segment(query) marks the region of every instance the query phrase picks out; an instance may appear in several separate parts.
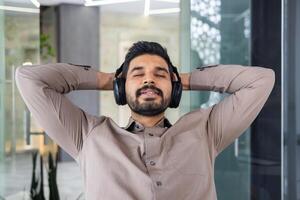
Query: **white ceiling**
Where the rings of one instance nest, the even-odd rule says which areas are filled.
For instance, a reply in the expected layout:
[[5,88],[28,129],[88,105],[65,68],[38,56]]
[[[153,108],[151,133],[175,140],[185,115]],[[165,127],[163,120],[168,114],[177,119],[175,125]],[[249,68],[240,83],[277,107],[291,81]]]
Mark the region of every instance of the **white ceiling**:
[[[134,13],[138,13],[143,14],[144,10],[145,1],[143,0],[139,0],[141,1],[137,1],[122,3],[120,3],[108,5],[102,5],[101,7],[101,11],[117,12]],[[71,4],[84,5],[85,1],[86,0],[37,0],[40,4],[46,6],[64,4]],[[179,7],[179,3],[174,3],[165,1],[157,0],[150,0],[150,10],[156,9],[173,8],[177,8]],[[32,8],[36,8],[30,0],[4,0],[5,5],[16,6],[24,6]]]

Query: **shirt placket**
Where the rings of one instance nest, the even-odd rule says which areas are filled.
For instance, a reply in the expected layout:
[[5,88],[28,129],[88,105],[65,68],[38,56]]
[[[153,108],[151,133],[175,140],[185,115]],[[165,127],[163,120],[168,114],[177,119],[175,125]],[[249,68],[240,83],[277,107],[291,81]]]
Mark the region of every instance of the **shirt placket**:
[[152,180],[153,184],[156,189],[159,189],[163,187],[163,183],[161,179],[160,178],[160,171],[161,173],[160,167],[158,161],[158,159],[160,155],[161,144],[161,140],[159,136],[160,131],[164,130],[162,129],[164,128],[152,127],[150,128],[145,128],[144,132],[145,144],[145,149],[144,154],[145,160],[144,158],[145,165],[147,168],[149,175]]

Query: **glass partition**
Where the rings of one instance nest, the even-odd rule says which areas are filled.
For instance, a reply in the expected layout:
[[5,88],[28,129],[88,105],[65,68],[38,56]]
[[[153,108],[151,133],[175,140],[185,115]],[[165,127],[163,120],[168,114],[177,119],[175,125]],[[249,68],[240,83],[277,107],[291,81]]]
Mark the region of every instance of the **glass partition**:
[[[185,29],[181,30],[181,40],[190,43],[189,51],[182,51],[182,65],[190,65],[190,72],[197,67],[214,64],[231,64],[250,65],[250,8],[250,0],[231,1],[215,0],[191,0],[190,2],[182,0],[181,7],[182,24],[190,23],[184,26],[189,32],[189,40],[185,37],[187,30]],[[215,180],[218,198],[221,200],[239,200],[241,199],[246,200],[251,198],[250,185],[251,181],[250,170],[250,128],[245,133],[217,157],[215,165]],[[227,94],[223,94],[215,92],[199,91],[192,91],[186,101],[190,101],[190,110],[212,106],[222,100]]]
[[31,156],[29,153],[40,148],[44,141],[39,137],[32,137],[30,141],[26,143],[26,137],[31,124],[27,124],[30,115],[16,87],[14,76],[15,69],[22,64],[34,64],[39,63],[39,10],[32,4],[30,0],[26,1],[1,1],[0,2],[0,161],[0,197],[11,198],[16,198],[23,191],[29,191],[31,173]]
[[[5,109],[4,104],[4,93],[5,87],[4,89],[5,83],[4,85],[5,77],[5,65],[4,46],[4,11],[0,9],[0,170],[4,168],[1,163],[3,163],[5,154],[4,146],[5,142],[4,143],[5,134],[4,136],[5,124],[4,120],[5,116],[4,109]],[[0,197],[3,195],[4,191],[3,185],[5,184],[4,174],[0,174]],[[3,0],[0,0],[0,6],[4,5],[3,4]]]
[[[5,127],[4,118],[4,97],[5,83],[4,85],[5,79],[5,56],[4,41],[5,43],[4,36],[4,10],[1,10],[0,8],[0,161],[3,161],[5,153],[4,150],[4,131]],[[3,0],[0,0],[0,6],[4,5],[3,4]]]
[[282,104],[283,110],[282,114],[283,124],[282,132],[283,130],[282,153],[283,158],[282,165],[283,169],[282,176],[282,200],[299,199],[300,197],[300,144],[300,114],[300,91],[299,87],[300,83],[300,67],[300,37],[299,39],[300,31],[300,1],[291,1],[283,0],[282,19],[282,78],[283,95]]

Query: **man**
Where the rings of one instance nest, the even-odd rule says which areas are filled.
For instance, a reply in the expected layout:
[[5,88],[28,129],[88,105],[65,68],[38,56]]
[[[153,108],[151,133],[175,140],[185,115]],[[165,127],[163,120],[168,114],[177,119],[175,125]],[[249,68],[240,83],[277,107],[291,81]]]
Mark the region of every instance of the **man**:
[[86,66],[82,67],[65,63],[18,67],[16,71],[16,82],[24,101],[39,124],[45,129],[46,133],[74,158],[79,165],[83,175],[85,188],[86,200],[129,200],[133,199],[142,200],[180,200],[184,199],[195,200],[212,200],[217,199],[214,182],[214,164],[216,156],[245,131],[257,116],[271,93],[275,80],[274,71],[268,68],[233,65],[218,65],[201,68],[197,68],[190,73],[181,73],[180,77],[183,90],[207,90],[230,93],[231,94],[217,104],[206,109],[200,108],[181,116],[173,126],[163,115],[172,100],[172,81],[176,81],[171,62],[166,51],[159,43],[141,41],[136,43],[129,49],[122,67],[121,77],[125,78],[126,101],[131,109],[131,116],[127,126],[123,128],[119,127],[109,116],[92,116],[74,105],[63,95],[73,90],[113,90],[114,73],[105,73]]

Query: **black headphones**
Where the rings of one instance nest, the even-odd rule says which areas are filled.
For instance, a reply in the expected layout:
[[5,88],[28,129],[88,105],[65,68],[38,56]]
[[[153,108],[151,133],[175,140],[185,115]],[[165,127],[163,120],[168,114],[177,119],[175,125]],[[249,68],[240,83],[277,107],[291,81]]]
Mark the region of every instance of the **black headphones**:
[[[113,82],[113,87],[115,100],[118,105],[123,105],[127,104],[126,98],[125,85],[126,79],[123,77],[118,77],[118,76],[123,70],[124,62],[116,71],[115,76]],[[173,66],[169,67],[170,71],[170,73],[175,72],[176,75],[178,80],[176,81],[172,80],[172,86],[171,101],[169,105],[170,108],[177,108],[179,105],[182,93],[182,86],[181,79],[179,75],[176,67],[172,65]]]

